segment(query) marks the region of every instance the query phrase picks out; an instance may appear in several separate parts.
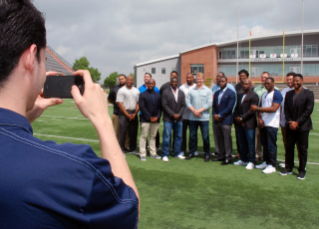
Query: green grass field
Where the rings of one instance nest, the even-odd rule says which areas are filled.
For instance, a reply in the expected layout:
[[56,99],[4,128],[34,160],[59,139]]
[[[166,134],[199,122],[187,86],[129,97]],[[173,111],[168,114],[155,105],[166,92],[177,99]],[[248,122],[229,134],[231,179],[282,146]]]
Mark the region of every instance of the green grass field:
[[[141,197],[141,208],[140,229],[182,229],[239,228],[319,228],[319,154],[319,117],[318,113],[319,105],[316,105],[312,116],[314,128],[310,136],[309,143],[308,162],[318,163],[318,164],[308,164],[306,179],[302,181],[296,179],[298,172],[296,166],[293,175],[283,176],[277,175],[280,170],[277,166],[277,172],[267,175],[256,169],[249,171],[242,167],[231,165],[221,167],[220,162],[212,162],[204,163],[202,155],[189,161],[181,160],[170,157],[169,163],[147,157],[147,161],[142,163],[136,155],[127,155],[127,161],[131,169]],[[91,123],[81,115],[73,100],[64,100],[64,104],[50,108],[37,120],[33,123],[34,135],[43,140],[53,140],[59,143],[72,142],[78,144],[89,144],[100,156],[100,148],[97,135]],[[278,133],[278,159],[284,159],[284,150],[280,133]],[[214,152],[214,147],[212,129],[210,129],[211,152]],[[199,139],[199,151],[202,151],[202,141]],[[233,144],[235,153],[235,139],[233,130]],[[112,114],[112,106],[108,111]],[[160,133],[162,133],[163,125],[161,125]]]

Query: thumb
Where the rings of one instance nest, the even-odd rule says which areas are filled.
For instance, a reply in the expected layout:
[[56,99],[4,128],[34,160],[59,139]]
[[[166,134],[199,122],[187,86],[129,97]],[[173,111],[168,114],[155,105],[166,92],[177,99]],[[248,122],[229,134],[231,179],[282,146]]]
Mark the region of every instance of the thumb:
[[42,106],[44,110],[52,106],[56,105],[61,104],[63,103],[62,99],[58,98],[49,98],[51,99],[46,99],[42,100],[43,102],[42,101]]
[[82,96],[77,86],[73,85],[71,91],[71,93],[74,99],[76,104],[77,104],[82,100]]

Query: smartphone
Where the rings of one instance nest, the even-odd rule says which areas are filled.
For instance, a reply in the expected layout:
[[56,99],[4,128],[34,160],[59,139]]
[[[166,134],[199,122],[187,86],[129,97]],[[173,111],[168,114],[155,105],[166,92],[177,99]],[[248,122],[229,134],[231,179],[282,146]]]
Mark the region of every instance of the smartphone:
[[77,85],[79,89],[81,94],[83,95],[84,91],[84,81],[82,76],[66,75],[68,76],[47,76],[44,86],[43,93],[44,98],[73,98],[71,94],[71,89],[73,85]]

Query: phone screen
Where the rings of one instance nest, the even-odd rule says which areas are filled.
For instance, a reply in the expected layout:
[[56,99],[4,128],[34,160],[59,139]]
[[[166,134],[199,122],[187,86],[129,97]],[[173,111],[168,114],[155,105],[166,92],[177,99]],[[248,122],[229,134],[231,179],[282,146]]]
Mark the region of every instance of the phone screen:
[[78,87],[82,95],[83,95],[84,91],[84,81],[82,76],[78,76],[71,75],[67,76],[47,76],[46,83],[45,81],[43,93],[44,98],[73,98],[71,94],[71,89],[73,85],[79,86]]

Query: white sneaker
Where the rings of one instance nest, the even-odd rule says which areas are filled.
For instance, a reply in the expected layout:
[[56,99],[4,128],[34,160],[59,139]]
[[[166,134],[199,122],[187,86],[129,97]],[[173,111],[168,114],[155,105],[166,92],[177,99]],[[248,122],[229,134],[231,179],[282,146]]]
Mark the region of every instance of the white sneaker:
[[241,160],[236,161],[238,162],[234,162],[234,165],[246,166],[248,163]]
[[256,167],[254,168],[261,169],[265,169],[267,167],[267,163],[264,161],[262,164],[254,166]]
[[146,157],[145,156],[141,156],[140,159],[142,161],[146,161]]
[[152,155],[149,157],[157,159],[161,159],[161,157],[160,156],[156,154],[157,155]]
[[164,162],[168,162],[169,160],[167,156],[163,156],[165,157],[162,157],[162,159]]
[[183,159],[181,160],[185,159],[185,156],[184,156],[180,154],[181,155],[176,156],[176,158]]
[[268,174],[276,172],[276,168],[271,165],[268,165],[262,172],[266,174]]
[[248,170],[250,170],[254,168],[254,164],[251,162],[249,162],[245,168]]
[[180,152],[180,155],[184,156],[184,152]]
[[285,163],[281,163],[280,162],[279,167],[284,168],[285,168]]
[[194,156],[198,156],[199,155],[198,152],[194,152]]

